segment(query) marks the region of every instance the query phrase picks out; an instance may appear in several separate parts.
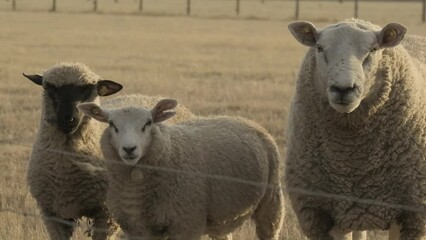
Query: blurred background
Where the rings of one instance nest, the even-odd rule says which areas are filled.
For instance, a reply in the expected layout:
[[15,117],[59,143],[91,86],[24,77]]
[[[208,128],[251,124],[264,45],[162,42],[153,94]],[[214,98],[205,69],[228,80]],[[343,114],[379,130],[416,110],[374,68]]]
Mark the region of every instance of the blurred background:
[[[25,181],[26,168],[40,117],[41,88],[21,76],[23,72],[30,74],[39,73],[58,62],[83,62],[101,77],[122,83],[125,88],[120,94],[138,93],[165,96],[177,99],[198,114],[203,115],[215,114],[241,116],[257,121],[273,135],[278,143],[283,157],[285,152],[285,129],[289,107],[294,91],[298,67],[307,49],[296,41],[287,30],[287,24],[297,18],[310,21],[319,27],[356,16],[382,26],[390,22],[398,22],[408,27],[410,34],[426,35],[426,26],[424,22],[425,0],[415,1],[319,0],[313,1],[275,0],[54,0],[0,0],[0,170],[0,229],[0,240],[21,239],[46,239],[47,235],[34,201],[29,194]],[[304,239],[287,200],[287,214],[282,233],[282,239]],[[235,240],[255,239],[252,223],[248,223],[233,236]],[[88,239],[84,234],[85,227],[84,220],[73,239]],[[382,232],[370,233],[370,239],[384,239]]]

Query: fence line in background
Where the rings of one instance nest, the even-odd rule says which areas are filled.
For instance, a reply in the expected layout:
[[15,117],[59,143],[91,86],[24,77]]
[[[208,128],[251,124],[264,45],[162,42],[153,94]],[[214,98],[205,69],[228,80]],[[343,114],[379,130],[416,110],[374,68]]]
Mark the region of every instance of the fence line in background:
[[[280,0],[283,1],[287,1],[285,2],[291,1],[295,1],[295,14],[294,18],[299,20],[301,7],[300,6],[300,0]],[[359,13],[359,0],[345,0],[346,2],[350,1],[354,1],[354,17],[358,19]],[[422,3],[422,22],[426,22],[426,0],[417,0]],[[235,11],[237,16],[241,15],[240,14],[241,4],[241,0],[235,0],[236,2],[236,7]],[[191,0],[187,0],[186,3],[186,15],[191,15]],[[57,0],[52,0],[52,6],[50,10],[48,11],[54,12],[58,11],[56,6]],[[93,3],[93,12],[97,12],[98,10],[98,0],[91,0]],[[143,0],[139,0],[138,8],[138,12],[142,12],[143,10]],[[12,4],[12,10],[15,11],[17,10],[17,6],[16,1],[18,0],[11,0]],[[338,1],[339,3],[343,3],[343,0],[325,0],[328,1]],[[258,0],[263,3],[267,0]],[[120,0],[114,0],[117,2]]]
[[189,15],[191,14],[191,0],[187,0],[187,9],[186,14]]

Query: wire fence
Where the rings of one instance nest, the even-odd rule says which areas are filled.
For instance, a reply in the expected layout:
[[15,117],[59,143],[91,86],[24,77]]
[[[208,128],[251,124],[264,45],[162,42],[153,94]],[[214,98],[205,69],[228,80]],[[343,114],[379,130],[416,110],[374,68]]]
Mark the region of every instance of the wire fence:
[[[235,16],[239,16],[243,12],[246,5],[252,5],[253,2],[258,2],[262,4],[276,2],[290,3],[293,5],[282,5],[282,14],[290,7],[294,8],[294,16],[286,16],[295,19],[299,19],[301,15],[301,11],[304,6],[303,2],[337,2],[342,4],[353,3],[353,12],[352,16],[356,18],[360,16],[360,8],[364,3],[375,2],[380,2],[383,6],[386,2],[393,3],[398,2],[401,4],[407,4],[407,2],[418,3],[419,5],[418,9],[422,22],[426,22],[426,0],[344,0],[214,0],[210,1],[206,0],[179,0],[172,3],[169,0],[169,5],[172,4],[176,9],[175,14],[183,14],[190,15],[194,13],[193,5],[211,5],[211,1],[219,5],[226,5],[230,12],[234,12]],[[128,13],[149,13],[153,2],[152,0],[84,0],[81,5],[86,5],[85,11],[90,11],[96,13],[100,12],[102,6],[114,4],[110,9],[120,9],[120,6],[128,5],[127,9]],[[46,11],[54,12],[61,11],[67,11],[67,6],[70,6],[71,1],[59,0],[37,0],[44,6]],[[25,0],[3,0],[10,3],[10,10],[16,11],[19,10],[29,10],[28,3],[25,3]],[[163,4],[163,8],[166,8],[167,4]],[[211,11],[216,11],[213,7]],[[270,5],[271,8],[276,6]]]
[[[284,193],[292,192],[304,195],[349,202],[354,203],[400,210],[403,211],[417,213],[426,213],[425,209],[408,205],[384,202],[373,199],[361,198],[328,192],[320,191],[314,191],[309,189],[297,188],[289,188],[282,186],[281,188]],[[227,181],[233,183],[246,184],[255,187],[277,189],[277,185],[268,185],[263,182],[259,182],[228,176],[183,170],[174,168],[156,166],[138,163],[137,165],[130,167],[150,170],[161,171],[171,173],[207,178],[220,181]],[[0,213],[10,213],[27,217],[40,218],[74,227],[78,225],[78,222],[71,221],[56,217],[47,217],[37,214],[4,207],[0,207]],[[75,157],[90,159],[90,156],[60,150],[45,148],[36,148],[30,144],[11,142],[2,142],[5,144],[13,145],[31,149],[41,150],[57,154],[58,153]],[[113,161],[110,159],[104,159],[104,161],[120,165],[129,166],[121,161]],[[108,231],[108,229],[91,229],[94,231]],[[134,238],[139,236],[131,236]],[[88,230],[87,233],[91,230]]]

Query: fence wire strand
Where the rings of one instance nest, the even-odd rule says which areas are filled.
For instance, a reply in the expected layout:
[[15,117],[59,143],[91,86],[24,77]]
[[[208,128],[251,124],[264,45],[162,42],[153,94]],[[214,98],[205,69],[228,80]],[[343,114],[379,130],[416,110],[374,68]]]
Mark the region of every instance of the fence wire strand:
[[[299,188],[287,188],[284,186],[280,187],[283,192],[293,192],[305,195],[350,202],[375,206],[384,207],[392,209],[397,209],[409,212],[422,213],[426,213],[426,209],[417,208],[409,205],[389,203],[372,199],[360,198],[338,194]],[[238,183],[245,184],[255,187],[270,188],[274,189],[278,186],[268,184],[234,177],[198,172],[187,171],[179,169],[166,167],[162,167],[144,164],[139,164],[131,167],[143,169],[161,171],[179,174],[183,174],[188,175]],[[9,208],[0,207],[0,213],[11,213],[27,217],[39,218],[61,223],[75,228],[78,224],[75,222],[62,219],[57,217],[49,216],[43,216],[40,214],[20,211]],[[13,142],[2,142],[2,144],[14,145],[26,148],[40,150],[82,158],[91,159],[91,156],[53,149],[45,148],[37,148],[29,144]],[[104,158],[103,161],[121,165],[130,166],[120,161],[114,161]],[[106,231],[109,229],[100,229],[98,228],[94,231]]]

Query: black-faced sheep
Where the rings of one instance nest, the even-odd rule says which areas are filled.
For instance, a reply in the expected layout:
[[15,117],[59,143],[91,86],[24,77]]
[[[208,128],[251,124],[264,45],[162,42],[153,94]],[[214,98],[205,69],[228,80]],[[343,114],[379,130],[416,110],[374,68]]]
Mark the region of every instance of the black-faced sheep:
[[[42,112],[41,119],[28,168],[27,177],[30,192],[37,202],[43,216],[50,239],[55,240],[69,239],[72,235],[74,228],[72,224],[83,217],[93,220],[92,237],[96,240],[104,240],[112,233],[115,228],[105,204],[106,195],[108,186],[106,172],[102,170],[104,165],[101,156],[99,141],[103,129],[101,125],[80,113],[75,105],[82,102],[94,102],[99,103],[99,97],[114,94],[122,89],[121,85],[112,81],[102,79],[83,64],[75,63],[63,63],[54,66],[45,71],[43,75],[24,75],[33,82],[43,87]],[[86,171],[85,164],[93,168],[98,168],[102,171]]]

